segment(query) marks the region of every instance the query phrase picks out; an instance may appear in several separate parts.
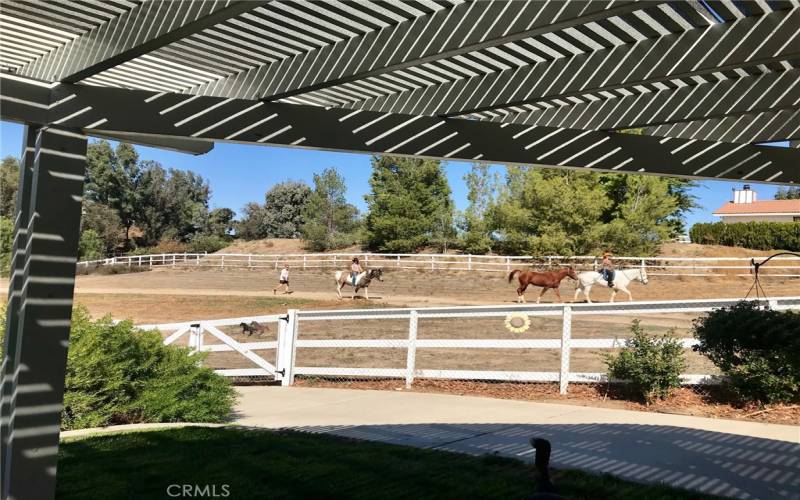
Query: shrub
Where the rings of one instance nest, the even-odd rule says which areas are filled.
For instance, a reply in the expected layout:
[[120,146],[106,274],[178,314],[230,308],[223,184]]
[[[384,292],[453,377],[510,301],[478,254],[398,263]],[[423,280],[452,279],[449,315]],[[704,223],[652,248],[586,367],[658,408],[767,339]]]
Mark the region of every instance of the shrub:
[[686,367],[682,344],[674,336],[674,329],[670,329],[666,335],[659,337],[646,335],[638,319],[633,321],[630,328],[632,336],[617,355],[605,355],[609,378],[626,380],[632,392],[648,404],[657,399],[667,398],[674,388],[680,387],[680,375]]
[[158,242],[158,244],[150,248],[148,253],[157,254],[162,254],[183,253],[187,252],[187,244],[174,239],[164,238]]
[[11,219],[6,217],[0,216],[0,276],[8,276],[10,271],[14,233],[14,225]]
[[76,275],[88,275],[92,274],[103,275],[110,275],[125,274],[143,272],[151,270],[148,266],[142,265],[143,266],[122,264],[107,265],[93,264],[91,265],[79,265],[76,269]]
[[690,238],[693,243],[733,246],[762,250],[781,249],[791,251],[800,251],[800,223],[794,222],[756,222],[728,223],[718,222],[716,223],[700,223],[693,225],[689,232]]
[[212,253],[228,246],[229,242],[220,236],[205,234],[197,234],[192,238],[188,244],[188,251],[192,253]]
[[745,402],[769,403],[796,400],[800,397],[800,314],[789,311],[776,311],[762,308],[754,301],[743,301],[733,306],[716,310],[703,317],[696,319],[694,323],[694,334],[700,343],[693,350],[705,355],[728,377],[731,389]]
[[73,314],[71,338],[68,358],[62,427],[68,429],[136,422],[222,422],[230,414],[235,398],[235,392],[228,381],[211,370],[198,365],[203,355],[188,356],[188,349],[163,345],[159,332],[137,330],[129,320],[114,324],[109,316],[93,322],[84,308],[76,308]]
[[98,233],[92,229],[85,229],[80,235],[78,253],[79,260],[84,261],[99,260],[105,258],[106,247],[105,243]]

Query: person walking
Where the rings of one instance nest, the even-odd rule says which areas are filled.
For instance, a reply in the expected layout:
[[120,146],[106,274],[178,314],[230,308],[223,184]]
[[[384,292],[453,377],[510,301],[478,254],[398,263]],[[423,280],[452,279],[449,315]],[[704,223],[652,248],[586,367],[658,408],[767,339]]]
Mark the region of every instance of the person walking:
[[277,287],[273,289],[273,295],[275,295],[278,288],[285,287],[283,293],[288,294],[293,293],[289,289],[289,268],[287,263],[284,263],[283,267],[280,273],[279,279],[279,283]]
[[611,251],[605,251],[602,256],[601,271],[603,278],[607,281],[609,289],[614,287],[614,282],[615,272],[613,263],[611,259],[613,255]]
[[357,283],[358,275],[363,272],[359,262],[359,258],[353,258],[351,266],[351,274],[350,272],[352,285],[355,289]]

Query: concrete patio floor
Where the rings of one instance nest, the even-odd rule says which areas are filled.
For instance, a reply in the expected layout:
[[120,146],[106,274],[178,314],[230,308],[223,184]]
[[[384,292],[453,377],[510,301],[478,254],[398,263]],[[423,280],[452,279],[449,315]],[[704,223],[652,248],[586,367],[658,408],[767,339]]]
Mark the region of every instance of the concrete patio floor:
[[292,429],[382,442],[480,455],[495,453],[527,460],[534,458],[528,440],[533,436],[548,438],[553,444],[552,466],[556,468],[576,468],[599,473],[610,473],[626,479],[644,482],[660,482],[713,494],[739,498],[781,498],[800,499],[800,427],[643,412],[424,393],[329,389],[268,387],[240,387],[241,398],[236,409],[236,424],[255,427]]

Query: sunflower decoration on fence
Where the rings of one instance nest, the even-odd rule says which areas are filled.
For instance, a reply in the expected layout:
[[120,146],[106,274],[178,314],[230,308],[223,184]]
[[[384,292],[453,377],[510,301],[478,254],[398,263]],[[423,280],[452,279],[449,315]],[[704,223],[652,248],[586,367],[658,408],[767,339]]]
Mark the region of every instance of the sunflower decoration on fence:
[[515,312],[507,315],[504,322],[506,329],[513,333],[522,333],[528,330],[531,324],[529,317],[525,314],[520,312]]

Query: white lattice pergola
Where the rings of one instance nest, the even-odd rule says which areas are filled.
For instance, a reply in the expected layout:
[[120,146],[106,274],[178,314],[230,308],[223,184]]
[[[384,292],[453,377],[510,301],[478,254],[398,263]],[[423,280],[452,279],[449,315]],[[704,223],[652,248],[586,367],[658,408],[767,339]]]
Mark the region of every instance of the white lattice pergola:
[[[796,1],[505,1],[422,0],[412,1],[277,1],[5,0],[0,5],[0,118],[27,124],[19,192],[2,378],[2,498],[52,498],[85,165],[86,135],[98,136],[201,154],[221,141],[596,170],[784,183],[800,182],[800,81],[800,3]],[[756,145],[789,139],[790,149]],[[640,134],[620,133],[635,127]]]

